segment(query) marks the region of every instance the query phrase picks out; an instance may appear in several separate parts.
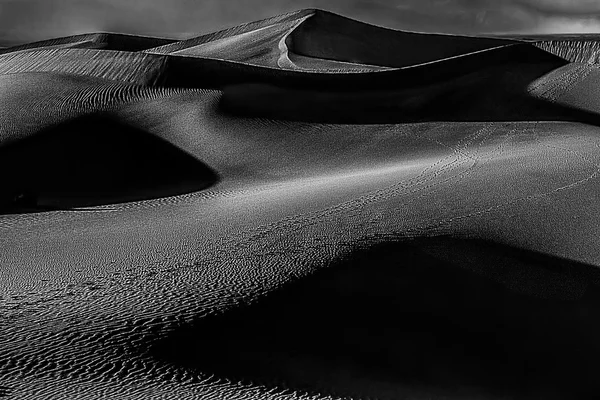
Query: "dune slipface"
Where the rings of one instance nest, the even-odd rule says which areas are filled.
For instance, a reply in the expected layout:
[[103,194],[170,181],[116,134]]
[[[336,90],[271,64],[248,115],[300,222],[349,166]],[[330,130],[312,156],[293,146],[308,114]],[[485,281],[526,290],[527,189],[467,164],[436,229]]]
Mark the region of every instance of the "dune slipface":
[[598,392],[599,276],[600,102],[596,89],[598,71],[586,53],[598,44],[591,39],[584,49],[571,41],[527,40],[430,35],[387,30],[318,10],[305,10],[182,41],[94,33],[1,50],[0,61],[0,397],[20,399],[57,398],[400,399],[594,399]]

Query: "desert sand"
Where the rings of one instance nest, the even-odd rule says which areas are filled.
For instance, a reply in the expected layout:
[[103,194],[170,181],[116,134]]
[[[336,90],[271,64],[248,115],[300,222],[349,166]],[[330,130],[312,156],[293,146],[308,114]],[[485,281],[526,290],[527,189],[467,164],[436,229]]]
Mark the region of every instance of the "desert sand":
[[0,397],[20,399],[94,398],[231,399],[594,399],[598,393],[600,313],[600,114],[598,39],[588,37],[482,38],[392,31],[319,10],[304,10],[181,41],[103,33],[93,33],[0,49],[0,339]]

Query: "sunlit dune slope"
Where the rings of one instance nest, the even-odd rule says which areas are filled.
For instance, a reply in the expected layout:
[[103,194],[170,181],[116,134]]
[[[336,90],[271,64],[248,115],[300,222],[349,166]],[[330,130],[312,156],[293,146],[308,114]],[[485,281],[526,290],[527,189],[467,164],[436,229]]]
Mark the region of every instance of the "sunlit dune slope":
[[289,66],[285,59],[286,55],[285,39],[287,35],[305,20],[315,13],[310,10],[305,10],[236,27],[215,33],[201,36],[148,50],[148,52],[160,54],[172,54],[220,59],[273,67]]
[[176,42],[176,40],[171,39],[109,33],[90,33],[47,40],[0,49],[0,54],[18,52],[44,48],[46,49],[55,48],[86,48],[112,50],[127,51],[140,51]]
[[510,40],[430,34],[423,34],[390,30],[351,20],[329,12],[318,11],[301,24],[290,34],[288,42],[293,53],[309,57],[355,63],[398,68],[421,64],[511,44]]
[[[219,32],[147,50],[152,53],[181,55],[229,60],[255,65],[293,69],[317,70],[321,69],[359,71],[379,70],[391,67],[404,67],[466,54],[514,43],[509,40],[476,38],[445,35],[428,35],[388,30],[345,18],[334,14],[319,10],[303,10],[281,16],[236,27]],[[395,49],[411,45],[412,51],[396,51]]]
[[[335,399],[594,399],[600,388],[598,380],[600,280],[600,96],[597,92],[598,69],[590,63],[575,63],[531,43],[390,31],[317,10],[306,10],[152,48],[147,39],[87,36],[35,44],[0,54],[0,396],[19,399],[64,398],[331,400]],[[106,48],[54,48],[89,41]]]
[[159,78],[164,68],[165,61],[164,57],[159,57],[141,53],[91,49],[37,49],[26,52],[17,52],[0,55],[0,74],[5,75],[19,73],[37,72],[64,73],[80,76],[117,80],[125,83],[150,84]]
[[508,39],[530,43],[548,52],[556,55],[570,62],[593,64],[599,64],[600,36],[596,34],[570,34],[552,34],[530,35],[508,35],[498,36],[499,39]]
[[555,70],[530,86],[530,93],[538,98],[558,104],[562,106],[595,114],[600,113],[600,96],[596,89],[599,82],[600,84],[600,69],[593,65],[587,64],[573,63]]
[[562,38],[541,38],[535,43],[539,48],[557,55],[571,62],[594,64],[600,64],[600,37]]

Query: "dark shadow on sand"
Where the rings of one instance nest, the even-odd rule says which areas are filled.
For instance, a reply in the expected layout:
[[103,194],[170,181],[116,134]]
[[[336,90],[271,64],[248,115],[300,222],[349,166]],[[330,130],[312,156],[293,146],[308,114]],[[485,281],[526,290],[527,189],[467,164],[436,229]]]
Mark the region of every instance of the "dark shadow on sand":
[[255,117],[302,122],[345,124],[380,124],[442,121],[457,122],[563,121],[578,122],[600,126],[600,114],[551,102],[534,96],[528,90],[529,86],[538,79],[560,66],[554,63],[528,64],[513,63],[500,66],[489,66],[477,71],[456,76],[442,82],[428,83],[415,87],[398,88],[392,85],[386,89],[357,90],[344,92],[321,89],[296,89],[257,83],[226,86],[220,105],[222,112],[231,116],[251,118]]
[[11,396],[12,391],[9,387],[0,385],[0,397],[8,397],[10,394]]
[[[323,395],[386,399],[409,398],[465,398],[572,399],[592,398],[599,391],[600,323],[600,290],[588,282],[597,280],[596,269],[589,266],[488,242],[450,239],[412,241],[408,244],[391,243],[352,253],[342,262],[273,293],[254,305],[243,306],[219,316],[205,318],[192,325],[181,327],[154,346],[151,353],[162,361],[194,371],[245,382]],[[511,281],[521,283],[517,290],[508,289]],[[522,279],[524,274],[533,278],[528,281]]]
[[516,44],[408,68],[377,72],[359,73],[338,71],[334,72],[315,71],[311,72],[262,67],[224,60],[174,55],[166,56],[165,68],[158,84],[168,87],[203,88],[221,89],[232,86],[250,84],[274,86],[282,89],[323,91],[335,93],[353,93],[367,91],[403,90],[408,88],[419,89],[424,86],[442,83],[467,75],[491,68],[511,68],[517,65],[517,69],[535,69],[539,76],[567,64],[567,61],[528,44]]
[[149,133],[128,125],[108,115],[93,114],[54,126],[25,139],[0,147],[0,168],[3,172],[0,178],[0,214],[35,212],[112,204],[178,195],[202,190],[216,183],[218,178],[215,172],[195,158],[169,143]]

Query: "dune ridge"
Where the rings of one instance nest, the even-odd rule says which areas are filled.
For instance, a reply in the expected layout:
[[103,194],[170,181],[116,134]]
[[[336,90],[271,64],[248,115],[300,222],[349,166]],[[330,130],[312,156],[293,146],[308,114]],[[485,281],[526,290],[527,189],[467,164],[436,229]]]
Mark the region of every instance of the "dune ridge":
[[[284,43],[285,37],[307,18],[313,15],[307,11],[302,11],[277,18],[264,20],[254,24],[245,25],[220,32],[180,42],[175,45],[166,46],[150,50],[150,52],[160,54],[172,54],[188,56],[195,56],[241,62],[249,64],[276,67],[284,67],[290,64],[283,64],[281,59],[285,59],[287,50]],[[247,45],[253,43],[252,47]]]
[[293,12],[258,21],[251,22],[212,33],[207,34],[186,40],[179,41],[175,43],[169,44],[146,50],[148,52],[159,54],[171,54],[193,47],[202,45],[210,42],[228,38],[246,33],[250,33],[256,30],[271,26],[276,26],[283,23],[294,23],[308,16],[315,14],[313,10],[307,9]]
[[173,39],[122,34],[99,32],[101,33],[91,33],[58,38],[4,48],[0,49],[0,54],[19,52],[45,48],[45,49],[58,48],[80,48],[101,49],[123,51],[140,51],[159,46],[175,42],[177,41]]
[[[423,34],[391,30],[367,24],[340,16],[329,12],[317,10],[314,14],[308,18],[290,34],[287,43],[294,53],[305,56],[346,62],[398,68],[421,64],[516,43],[514,41],[501,39],[468,37],[451,35]],[[404,48],[419,49],[407,52],[397,50]]]
[[593,64],[600,64],[600,39],[590,40],[556,40],[544,41],[537,41],[535,45],[544,50],[557,55],[571,62]]
[[[147,50],[147,52],[158,54],[174,54],[244,62],[252,65],[271,66],[293,69],[315,69],[313,64],[340,72],[347,70],[367,71],[420,64],[516,43],[510,40],[489,38],[479,38],[444,35],[428,35],[397,31],[376,27],[317,9],[307,9],[213,33]],[[405,46],[409,43],[414,46],[416,41],[420,50],[414,53],[408,58],[397,59],[398,55],[389,49]],[[375,57],[374,48],[379,55],[384,54],[388,59]],[[253,43],[251,47],[243,48],[249,43]]]

